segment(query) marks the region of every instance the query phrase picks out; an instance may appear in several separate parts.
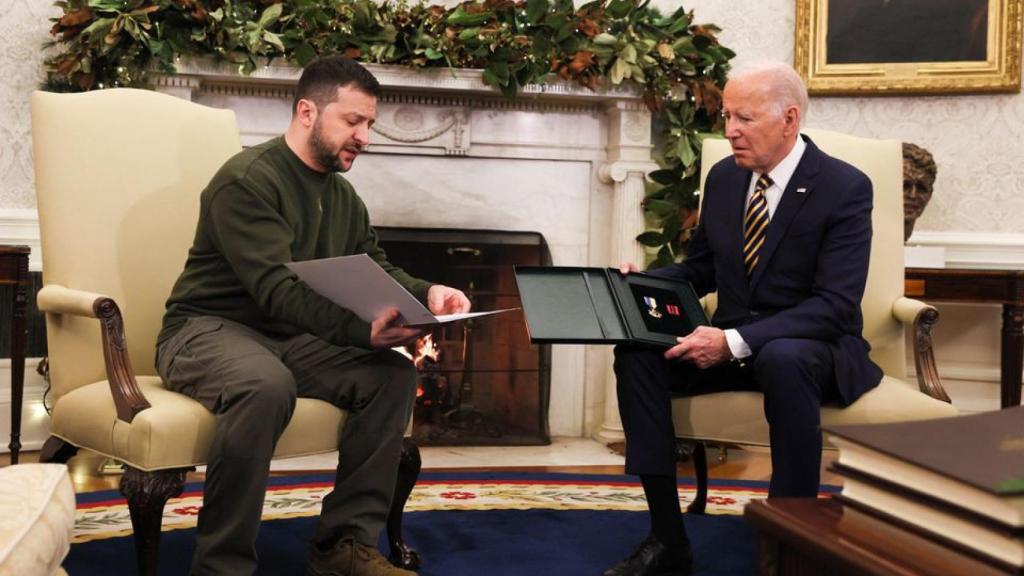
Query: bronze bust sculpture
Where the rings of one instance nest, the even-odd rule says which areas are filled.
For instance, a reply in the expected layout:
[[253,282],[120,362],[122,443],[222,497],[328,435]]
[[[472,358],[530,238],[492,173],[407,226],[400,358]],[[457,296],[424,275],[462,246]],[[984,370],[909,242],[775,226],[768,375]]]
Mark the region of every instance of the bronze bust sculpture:
[[924,210],[932,195],[933,187],[937,172],[937,167],[931,153],[915,144],[904,142],[902,146],[903,153],[904,225],[904,241],[908,240],[912,234],[915,222]]

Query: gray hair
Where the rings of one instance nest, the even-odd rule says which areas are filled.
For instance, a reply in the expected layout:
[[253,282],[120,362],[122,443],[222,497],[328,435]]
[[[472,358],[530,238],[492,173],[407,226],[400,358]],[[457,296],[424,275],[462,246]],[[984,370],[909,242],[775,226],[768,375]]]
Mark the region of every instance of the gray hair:
[[776,115],[781,117],[788,106],[795,106],[799,109],[801,124],[806,115],[809,101],[806,85],[803,80],[789,64],[776,61],[759,61],[739,64],[728,73],[728,80],[744,79],[757,76],[762,78],[765,88],[771,95],[770,107]]

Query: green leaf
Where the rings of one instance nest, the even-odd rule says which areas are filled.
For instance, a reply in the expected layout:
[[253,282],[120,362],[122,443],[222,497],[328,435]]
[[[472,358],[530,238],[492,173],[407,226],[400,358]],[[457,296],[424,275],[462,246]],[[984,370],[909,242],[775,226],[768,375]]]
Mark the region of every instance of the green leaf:
[[510,76],[507,84],[503,86],[501,90],[504,97],[510,100],[514,100],[517,94],[519,86],[514,76]]
[[631,72],[628,76],[632,78],[635,81],[641,83],[646,83],[646,78],[641,67],[635,64],[631,64],[629,67]]
[[697,73],[697,69],[695,65],[687,60],[681,58],[674,61],[674,68],[680,73],[687,76],[695,76]]
[[485,23],[495,17],[492,11],[485,11],[474,13],[468,13],[464,11],[462,6],[459,6],[453,13],[448,16],[447,21],[450,24],[464,26],[478,26]]
[[471,27],[463,30],[458,36],[460,40],[464,41],[476,40],[478,35],[480,34],[480,27]]
[[615,36],[611,34],[606,32],[602,32],[593,38],[593,42],[599,45],[608,46],[613,46],[617,44],[618,40]]
[[681,137],[677,143],[676,152],[677,157],[683,165],[688,166],[695,163],[695,160],[697,155],[688,137]]
[[694,45],[693,37],[689,36],[685,36],[673,42],[672,49],[679,54],[684,55],[694,55],[698,53],[697,49]]
[[506,62],[500,61],[492,61],[485,70],[485,73],[489,73],[497,82],[493,85],[500,86],[504,86],[508,84],[510,76],[508,65]]
[[621,58],[617,58],[611,68],[609,74],[609,79],[613,85],[617,85],[621,84],[623,80],[630,73],[629,64]]
[[431,47],[432,48],[427,48],[424,52],[424,54],[428,59],[433,60],[439,60],[444,58],[444,54],[438,51]]
[[674,21],[667,31],[670,35],[674,36],[686,29],[690,24],[692,20],[690,14],[685,14]]
[[663,238],[661,233],[657,231],[646,231],[637,236],[636,239],[642,245],[650,247],[657,247],[664,244]]
[[665,243],[672,242],[677,239],[681,231],[682,223],[677,210],[676,213],[666,218],[663,223],[662,236]]
[[101,18],[96,20],[84,30],[83,29],[82,35],[92,37],[100,37],[105,36],[108,30],[113,26],[115,19],[113,18]]
[[549,9],[550,7],[548,0],[527,0],[527,19],[529,23],[536,24],[540,22]]
[[645,203],[647,210],[661,218],[667,217],[678,212],[678,206],[674,203],[663,200],[650,200]]
[[648,270],[668,266],[675,262],[675,258],[670,246],[666,244],[659,250],[655,259],[648,268]]
[[631,44],[627,44],[619,53],[619,58],[625,61],[630,64],[636,64],[637,53],[636,48]]
[[283,53],[285,52],[285,48],[283,43],[278,35],[269,31],[264,31],[262,36],[263,40],[275,47],[279,52]]
[[316,59],[317,54],[314,48],[307,42],[302,42],[294,48],[293,56],[297,64],[304,67]]
[[630,0],[611,0],[607,5],[605,11],[608,16],[616,19],[625,17],[629,12],[632,7]]
[[679,180],[678,174],[673,169],[662,169],[649,172],[648,177],[655,182],[667,186],[677,183]]
[[140,30],[136,21],[130,18],[124,18],[124,29],[131,37],[137,41],[143,42],[145,40],[140,36],[142,36]]
[[482,78],[485,84],[498,88],[502,87],[502,83],[498,77],[489,69],[485,69],[482,74]]
[[[559,44],[562,44],[570,40],[576,32],[575,27],[566,19],[556,30],[554,37],[554,41]],[[568,46],[563,46],[563,51],[569,53],[573,51]]]
[[260,27],[265,28],[276,22],[281,17],[283,9],[283,4],[279,3],[277,4],[273,4],[267,7],[262,13],[258,23]]
[[89,0],[88,5],[89,7],[99,11],[114,12],[119,12],[123,6],[122,0]]

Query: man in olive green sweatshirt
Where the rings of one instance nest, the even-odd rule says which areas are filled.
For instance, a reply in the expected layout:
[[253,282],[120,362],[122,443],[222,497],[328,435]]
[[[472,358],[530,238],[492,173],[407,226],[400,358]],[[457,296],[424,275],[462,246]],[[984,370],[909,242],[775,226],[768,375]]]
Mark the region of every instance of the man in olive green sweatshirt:
[[370,126],[374,124],[379,83],[363,66],[343,57],[325,57],[306,67],[298,83],[291,122],[284,136],[248,149],[228,160],[203,191],[196,235],[184,268],[171,293],[157,347],[157,369],[171,389],[191,396],[216,414],[216,426],[210,452],[191,574],[245,576],[257,570],[255,546],[271,456],[299,396],[323,399],[349,412],[340,441],[343,450],[333,492],[326,497],[310,551],[309,575],[412,575],[390,565],[375,547],[392,499],[404,432],[415,396],[416,372],[410,361],[390,348],[413,342],[423,332],[403,325],[396,309],[368,323],[310,289],[285,266],[287,262],[366,253],[436,314],[467,312],[471,304],[461,291],[414,278],[388,263],[361,200],[343,175],[368,143]]

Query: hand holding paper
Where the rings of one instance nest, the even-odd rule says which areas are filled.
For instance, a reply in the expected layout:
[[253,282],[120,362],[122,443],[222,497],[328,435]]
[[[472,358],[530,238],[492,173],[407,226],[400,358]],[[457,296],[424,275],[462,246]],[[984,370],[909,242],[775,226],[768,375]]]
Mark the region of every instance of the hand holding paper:
[[401,324],[401,316],[397,308],[390,308],[373,321],[371,325],[370,345],[374,348],[390,348],[414,343],[420,337],[424,334],[425,330],[405,326]]
[[432,285],[429,290],[427,297],[429,310],[435,315],[465,313],[469,312],[471,305],[469,300],[461,290],[442,285]]

